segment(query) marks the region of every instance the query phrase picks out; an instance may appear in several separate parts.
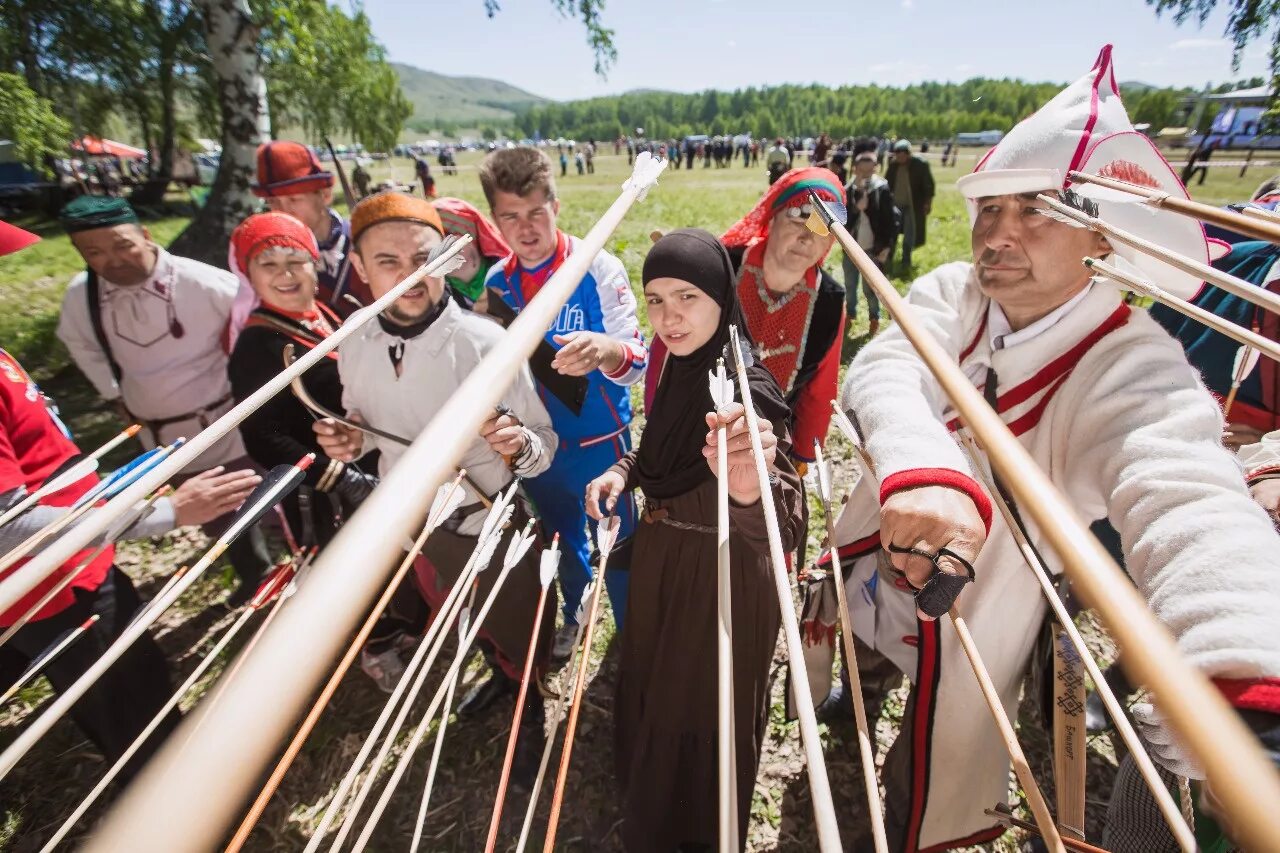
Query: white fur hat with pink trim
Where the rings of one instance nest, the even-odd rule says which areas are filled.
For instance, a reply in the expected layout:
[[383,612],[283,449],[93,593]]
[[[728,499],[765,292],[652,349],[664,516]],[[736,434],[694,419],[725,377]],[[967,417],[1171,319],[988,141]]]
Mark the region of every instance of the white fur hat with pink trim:
[[[1176,198],[1190,198],[1176,173],[1148,138],[1135,131],[1122,102],[1113,67],[1111,45],[1103,46],[1092,69],[1015,127],[980,160],[973,173],[959,179],[956,186],[970,202],[970,215],[977,215],[975,200],[986,197],[1068,189],[1068,173],[1077,170],[1156,188]],[[1184,256],[1206,263],[1214,256],[1200,222],[1142,204],[1140,197],[1083,183],[1070,189],[1097,203],[1100,219]],[[1116,244],[1113,252],[1134,271],[1176,295],[1190,299],[1202,288],[1201,280],[1128,247]]]

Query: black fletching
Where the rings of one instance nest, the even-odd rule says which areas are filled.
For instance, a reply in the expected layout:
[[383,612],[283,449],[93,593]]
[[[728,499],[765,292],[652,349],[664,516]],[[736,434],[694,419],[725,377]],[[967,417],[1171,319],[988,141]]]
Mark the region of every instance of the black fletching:
[[302,481],[305,475],[304,470],[292,465],[279,465],[272,468],[236,512],[222,539],[229,541],[233,540],[249,527],[256,523],[273,507],[294,490]]

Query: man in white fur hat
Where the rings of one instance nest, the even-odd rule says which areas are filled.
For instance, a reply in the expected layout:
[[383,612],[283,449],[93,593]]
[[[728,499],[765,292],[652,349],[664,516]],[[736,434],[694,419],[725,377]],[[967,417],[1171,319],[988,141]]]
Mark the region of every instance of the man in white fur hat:
[[[1263,737],[1280,731],[1280,588],[1275,563],[1280,541],[1266,514],[1250,500],[1239,466],[1221,444],[1222,414],[1173,340],[1106,280],[1092,280],[1080,259],[1107,256],[1176,293],[1193,295],[1200,282],[1046,215],[1040,192],[1099,208],[1100,215],[1184,255],[1207,260],[1208,248],[1200,225],[1082,187],[1086,200],[1067,192],[1066,174],[1072,169],[1115,175],[1185,197],[1185,189],[1148,140],[1134,133],[1118,94],[1108,45],[1088,74],[1018,126],[958,185],[971,210],[973,262],[948,263],[914,282],[907,297],[916,315],[969,376],[1085,521],[1107,517],[1120,532],[1127,571],[1191,663],[1206,672]],[[1003,832],[983,811],[1008,798],[1008,756],[950,623],[921,616],[943,614],[951,596],[934,577],[935,565],[948,574],[974,574],[957,599],[1010,716],[1016,718],[1019,691],[1047,611],[1040,588],[956,439],[961,426],[936,380],[895,325],[861,350],[848,371],[841,402],[857,424],[875,472],[856,486],[836,528],[853,627],[867,648],[859,664],[885,657],[914,681],[902,728],[883,769],[890,847],[895,850],[933,850],[984,843]],[[1178,746],[1153,747],[1158,763],[1195,775]],[[1054,574],[1062,564],[1037,527],[1027,532]],[[914,595],[928,583],[936,599]],[[1157,731],[1152,743],[1173,740]]]

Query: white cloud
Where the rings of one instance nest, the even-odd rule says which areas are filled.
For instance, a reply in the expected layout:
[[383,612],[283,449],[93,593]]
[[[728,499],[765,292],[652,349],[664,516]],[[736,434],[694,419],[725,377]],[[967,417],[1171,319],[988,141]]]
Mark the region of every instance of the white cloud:
[[914,6],[914,0],[901,0],[901,8],[905,10],[911,10]]
[[1231,45],[1230,41],[1220,38],[1189,38],[1180,40],[1173,42],[1170,46],[1170,50],[1230,49]]

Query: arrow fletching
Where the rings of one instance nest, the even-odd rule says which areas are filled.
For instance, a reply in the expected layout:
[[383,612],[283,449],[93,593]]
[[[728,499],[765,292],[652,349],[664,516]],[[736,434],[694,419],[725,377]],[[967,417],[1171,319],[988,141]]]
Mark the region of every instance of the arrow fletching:
[[[463,239],[460,235],[449,235],[442,242],[438,244],[430,251],[426,263],[430,264],[447,252],[457,243]],[[443,266],[434,272],[434,276],[442,278],[450,273],[454,272],[462,266],[465,261],[464,252],[458,252]]]
[[1233,377],[1232,384],[1238,386],[1249,376],[1258,364],[1261,353],[1258,349],[1247,346],[1242,346],[1237,351],[1233,365]]
[[754,365],[754,355],[749,345],[742,340],[735,325],[729,325],[730,341],[725,347],[723,357],[726,363],[733,363],[735,373],[743,371]]
[[861,447],[862,443],[861,438],[849,417],[840,407],[838,401],[834,400],[830,402],[833,410],[834,421],[842,434],[848,441],[856,447]]
[[584,620],[588,605],[597,580],[592,579],[585,587],[576,610],[575,616],[575,620],[580,626]]
[[293,465],[279,465],[272,468],[235,513],[225,533],[219,537],[219,541],[229,543],[264,516],[277,503],[296,488],[302,482],[306,470],[315,460],[315,453],[310,453]]
[[831,488],[829,468],[823,456],[820,442],[814,440],[815,464],[820,497],[824,504],[829,504],[831,500]]
[[622,189],[635,191],[637,195],[637,201],[643,201],[647,195],[648,190],[657,184],[658,177],[667,166],[667,161],[653,156],[650,152],[642,152],[635,158],[632,175],[622,184]]
[[470,606],[464,606],[460,613],[457,628],[458,637],[460,641],[465,639],[469,631],[471,619]]
[[540,556],[540,565],[539,572],[541,587],[547,587],[555,576],[557,572],[560,559],[559,542],[558,532],[554,537],[550,548],[544,550]]
[[460,484],[464,473],[460,472],[458,476],[454,481],[444,484],[438,488],[428,515],[427,527],[434,530],[444,520],[452,515],[462,503],[465,497],[464,491]]
[[76,500],[72,507],[74,509],[104,498],[109,498],[113,493],[122,489],[143,473],[153,464],[157,463],[179,445],[176,441],[173,446],[153,449],[143,453],[125,465],[109,474],[98,484]]
[[720,410],[734,401],[734,384],[728,377],[725,367],[724,358],[719,358],[717,364],[715,372],[708,372],[708,377],[710,394],[716,409]]
[[496,525],[487,538],[483,539],[477,557],[477,572],[484,572],[491,563],[501,538],[501,533],[510,519],[514,511],[514,506],[507,506],[503,510]]
[[513,567],[520,562],[528,552],[534,541],[535,537],[532,531],[534,520],[529,518],[524,529],[512,538],[505,554],[503,564],[505,568]]
[[601,556],[602,563],[607,557],[615,545],[620,528],[620,520],[618,516],[612,515],[598,523],[596,533],[597,547]]
[[507,492],[499,494],[490,507],[484,521],[479,535],[481,539],[485,538],[495,529],[505,509],[513,498],[520,479],[516,477]]

